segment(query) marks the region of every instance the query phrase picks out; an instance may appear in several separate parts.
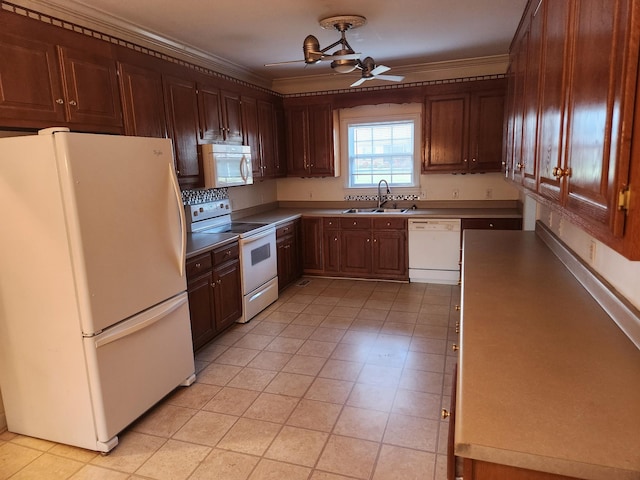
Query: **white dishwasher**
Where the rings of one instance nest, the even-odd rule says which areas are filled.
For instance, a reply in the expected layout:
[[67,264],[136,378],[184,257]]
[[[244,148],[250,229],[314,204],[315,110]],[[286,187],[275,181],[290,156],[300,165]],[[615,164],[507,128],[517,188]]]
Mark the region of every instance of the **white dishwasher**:
[[409,269],[410,282],[449,284],[457,284],[460,276],[461,219],[409,219],[408,223]]

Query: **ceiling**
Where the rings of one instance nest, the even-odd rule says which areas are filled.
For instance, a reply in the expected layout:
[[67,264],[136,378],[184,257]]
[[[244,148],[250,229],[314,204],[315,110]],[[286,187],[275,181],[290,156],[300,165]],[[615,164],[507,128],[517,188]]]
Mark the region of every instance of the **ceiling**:
[[405,75],[405,82],[415,80],[410,74],[435,63],[500,57],[503,63],[527,0],[354,0],[346,2],[334,0],[92,0],[16,0],[15,3],[62,17],[77,13],[76,23],[83,24],[99,18],[98,29],[124,30],[150,38],[157,43],[166,43],[175,51],[203,56],[233,75],[271,88],[283,81],[302,81],[330,75],[345,88],[359,78],[359,70],[348,74],[335,74],[327,61],[305,66],[304,62],[267,67],[263,64],[303,59],[302,42],[309,33],[317,37],[322,49],[340,38],[339,32],[333,29],[323,29],[318,22],[322,18],[340,15],[360,15],[366,17],[367,24],[347,32],[347,39],[355,51],[391,68],[388,74]]

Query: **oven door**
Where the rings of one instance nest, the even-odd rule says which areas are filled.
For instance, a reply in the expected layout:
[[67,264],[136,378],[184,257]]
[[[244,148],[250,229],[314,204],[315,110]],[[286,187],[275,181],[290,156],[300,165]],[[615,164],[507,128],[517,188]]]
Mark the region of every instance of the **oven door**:
[[243,295],[246,295],[263,285],[277,276],[276,239],[275,232],[275,228],[271,228],[257,234],[240,238],[241,258]]

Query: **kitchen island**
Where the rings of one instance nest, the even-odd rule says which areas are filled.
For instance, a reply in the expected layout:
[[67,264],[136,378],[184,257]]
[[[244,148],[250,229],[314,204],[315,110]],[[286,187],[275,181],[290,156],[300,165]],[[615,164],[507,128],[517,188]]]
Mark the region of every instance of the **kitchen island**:
[[[640,480],[640,350],[600,305],[546,244],[555,241],[551,233],[470,230],[464,233],[460,349],[455,416],[455,454],[465,459],[464,480],[491,478],[495,480],[506,478],[574,478],[598,480]],[[490,463],[564,476],[516,476],[515,469],[505,477],[490,473]],[[477,474],[488,466],[487,475]]]

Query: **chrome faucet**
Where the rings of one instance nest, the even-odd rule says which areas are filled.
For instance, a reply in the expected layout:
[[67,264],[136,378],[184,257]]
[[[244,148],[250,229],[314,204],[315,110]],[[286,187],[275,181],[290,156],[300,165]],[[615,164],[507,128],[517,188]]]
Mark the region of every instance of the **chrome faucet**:
[[[383,204],[387,202],[386,194],[387,195],[391,193],[389,187],[388,182],[384,179],[383,179],[379,181],[377,191],[378,203],[377,208],[381,208]],[[385,199],[386,200],[382,201],[381,189],[381,186],[383,182],[385,183],[386,187],[386,192]]]

